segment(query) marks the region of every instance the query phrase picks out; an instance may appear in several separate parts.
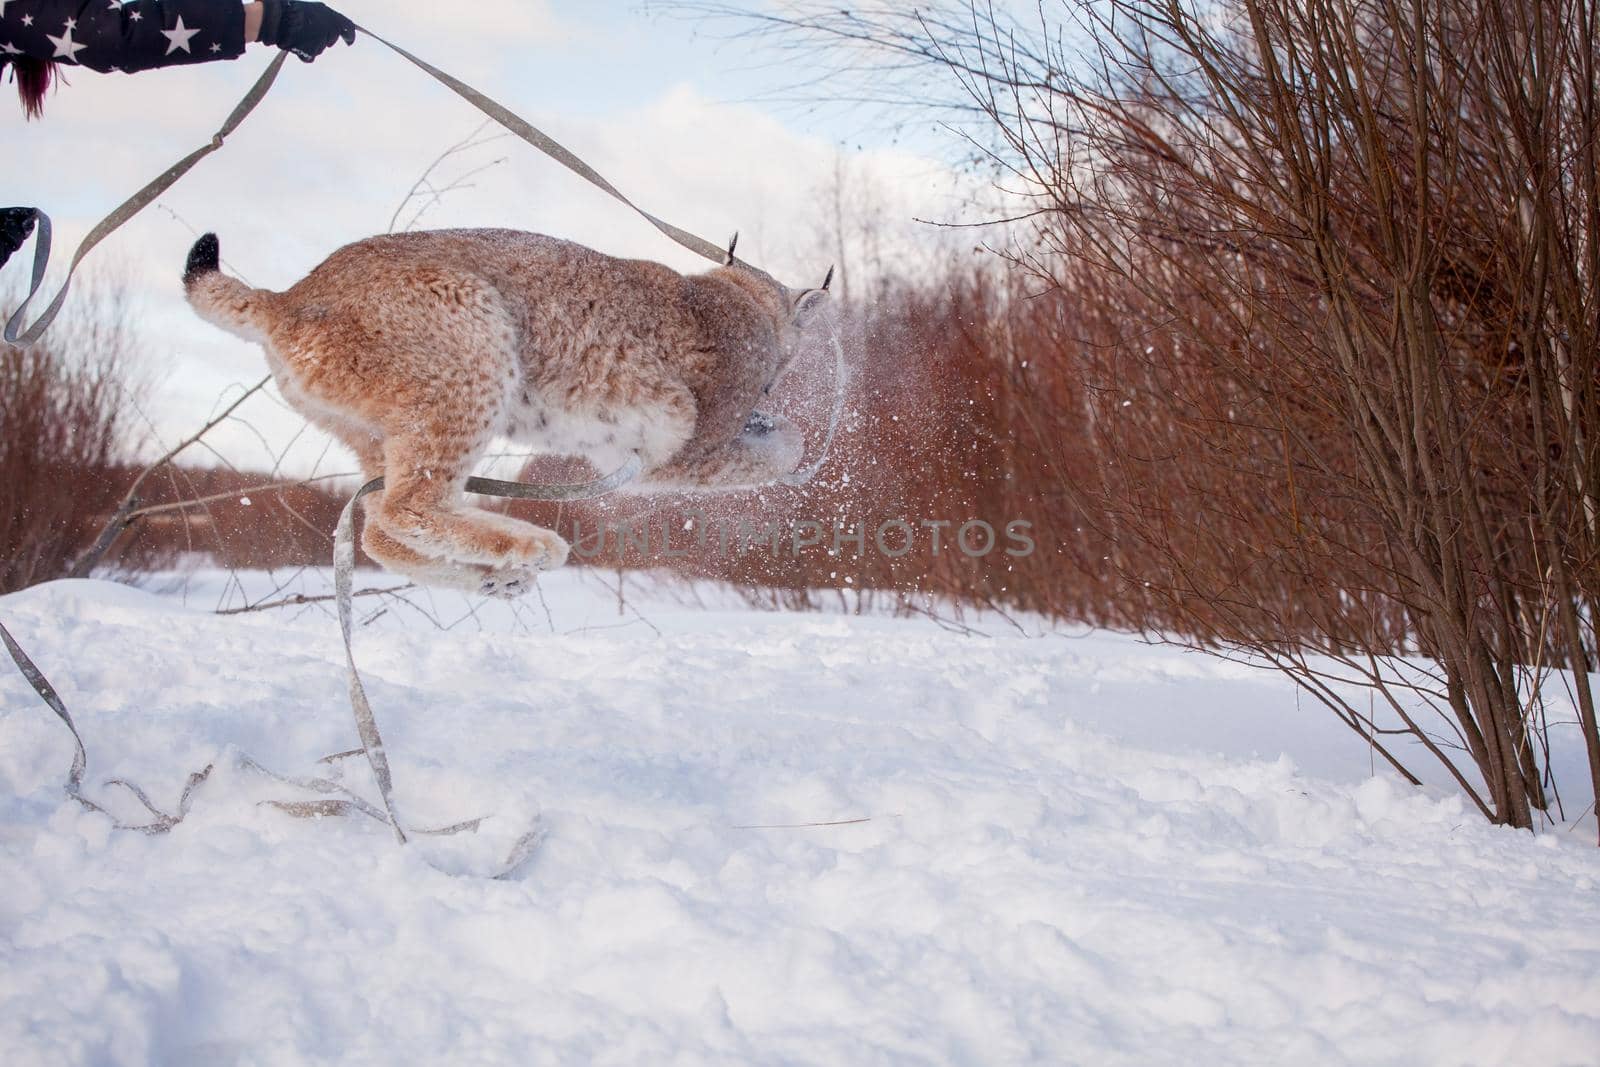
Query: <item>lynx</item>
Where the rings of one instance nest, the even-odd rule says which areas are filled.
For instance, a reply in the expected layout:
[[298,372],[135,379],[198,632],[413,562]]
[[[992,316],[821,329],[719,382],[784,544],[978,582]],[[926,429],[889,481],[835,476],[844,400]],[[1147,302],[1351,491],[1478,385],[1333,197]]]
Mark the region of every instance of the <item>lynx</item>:
[[803,437],[790,421],[754,409],[787,368],[806,323],[824,302],[833,271],[819,288],[793,291],[734,257],[731,243],[723,266],[688,277],[654,262],[615,258],[573,243],[526,232],[487,229],[423,232],[369,238],[341,248],[284,293],[255,289],[219,270],[220,243],[209,233],[193,245],[183,278],[188,299],[202,319],[263,346],[275,381],[291,406],[352,449],[367,477],[385,477],[385,490],[368,498],[362,544],[373,560],[420,583],[511,597],[528,591],[537,572],[562,565],[569,547],[554,531],[466,504],[463,485],[491,441],[500,436],[539,452],[582,457],[604,473],[637,456],[643,470],[632,491],[717,491],[766,484],[799,466]]

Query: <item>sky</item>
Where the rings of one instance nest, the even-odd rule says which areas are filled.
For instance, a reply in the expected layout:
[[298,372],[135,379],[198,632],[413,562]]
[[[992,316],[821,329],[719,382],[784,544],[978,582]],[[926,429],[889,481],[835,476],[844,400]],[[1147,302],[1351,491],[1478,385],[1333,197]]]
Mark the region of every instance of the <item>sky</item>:
[[[955,166],[960,146],[926,122],[893,128],[881,116],[839,107],[817,109],[773,99],[796,80],[792,54],[780,66],[720,28],[669,15],[639,0],[485,0],[447,5],[415,0],[342,0],[347,15],[482,90],[571,148],[642,206],[716,243],[739,231],[741,255],[795,284],[818,284],[833,255],[824,234],[837,174],[857,200],[884,214],[891,238],[909,246],[929,236],[923,219],[961,219],[978,185]],[[179,278],[188,248],[200,231],[218,232],[227,268],[258,287],[285,289],[341,245],[387,230],[417,178],[448,148],[472,136],[482,117],[467,104],[371,39],[360,38],[353,49],[340,44],[310,65],[291,59],[270,95],[223,147],[97,249],[88,264],[130,288],[139,312],[147,454],[185,436],[267,372],[261,350],[199,321],[183,300]],[[38,205],[56,226],[55,280],[82,235],[126,196],[208,138],[272,57],[271,50],[253,45],[240,60],[121,75],[79,70],[49,99],[44,121],[24,123],[9,84],[0,89],[0,126],[6,145],[0,203]],[[418,227],[503,226],[553,234],[614,254],[655,259],[687,272],[706,265],[524,143],[507,136],[450,156],[434,174],[439,184],[463,183],[428,208]],[[301,472],[351,469],[352,463],[270,392],[253,398],[189,460]],[[0,287],[21,285],[32,247],[0,271]],[[405,227],[420,199],[395,224]]]

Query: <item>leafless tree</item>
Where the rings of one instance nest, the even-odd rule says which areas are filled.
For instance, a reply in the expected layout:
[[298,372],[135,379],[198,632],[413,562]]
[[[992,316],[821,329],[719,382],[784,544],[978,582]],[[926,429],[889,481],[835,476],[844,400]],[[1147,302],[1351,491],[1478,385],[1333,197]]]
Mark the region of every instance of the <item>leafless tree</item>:
[[[1596,647],[1600,390],[1600,61],[1592,0],[1225,0],[1108,0],[1079,6],[1041,5],[1020,18],[985,4],[783,6],[754,17],[754,34],[843,56],[838,68],[940,71],[987,121],[973,147],[1034,206],[1028,240],[1011,249],[1015,264],[1065,298],[1055,330],[1074,413],[1056,426],[1081,435],[1071,444],[1040,443],[1060,456],[1086,448],[1092,460],[1059,464],[1078,476],[1064,485],[1105,542],[1129,622],[1216,648],[1244,649],[1279,666],[1379,749],[1401,735],[1437,756],[1489,819],[1525,828],[1552,802],[1542,761],[1547,694],[1563,671],[1600,797],[1600,757],[1590,671]],[[1386,724],[1328,675],[1369,687]]]

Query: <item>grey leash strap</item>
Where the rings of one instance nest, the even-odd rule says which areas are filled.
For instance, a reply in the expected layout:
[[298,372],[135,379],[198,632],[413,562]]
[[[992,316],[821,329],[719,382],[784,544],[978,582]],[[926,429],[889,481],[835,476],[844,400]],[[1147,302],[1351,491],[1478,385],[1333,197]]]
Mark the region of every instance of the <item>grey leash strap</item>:
[[68,728],[74,739],[75,751],[65,790],[75,797],[79,796],[87,764],[86,750],[80,735],[65,705],[54,688],[40,670],[21,648],[4,625],[0,623],[0,637],[17,667],[35,691]]
[[[150,835],[166,833],[183,821],[191,810],[194,794],[215,767],[210,765],[190,775],[181,793],[175,815],[161,811],[139,785],[122,778],[107,779],[105,785],[125,788],[152,816],[149,823],[131,823],[121,820],[103,806],[85,797],[81,791],[87,765],[86,749],[68,710],[54,687],[1,623],[0,638],[23,676],[70,730],[76,748],[64,791],[85,808],[108,817],[116,829],[137,831]],[[330,799],[307,801],[264,801],[268,805],[300,819],[361,814],[386,823],[391,820],[353,791],[330,779],[285,776],[270,770],[249,756],[240,756],[239,766],[283,784],[326,795]],[[531,855],[542,836],[538,822],[516,840],[499,872],[492,877],[498,879],[509,877]],[[415,828],[415,834],[441,836],[478,830],[482,817],[436,828]],[[361,749],[336,755],[360,755]],[[324,763],[337,757],[326,757]]]
[[[42,289],[51,249],[51,222],[45,213],[36,211],[38,226],[29,294],[4,326],[4,341],[18,346],[36,342],[56,317],[66,299],[75,270],[93,248],[179,180],[203,158],[222,147],[224,141],[259,104],[273,84],[289,53],[280,51],[209,142],[167,169],[99,222],[78,246],[59,292],[35,322],[23,330],[27,308]],[[514,134],[637,213],[666,237],[716,264],[726,262],[726,250],[643,209],[570,150],[493,99],[370,30],[357,26],[358,30],[416,66]]]
[[195,790],[206,780],[213,769],[212,764],[190,775],[180,797],[176,814],[169,814],[157,808],[142,788],[122,778],[109,779],[105,784],[126,788],[150,812],[152,819],[147,823],[127,823],[81,793],[87,766],[86,748],[68,710],[53,686],[4,626],[0,623],[0,638],[17,667],[42,700],[66,725],[74,740],[75,750],[65,789],[67,794],[87,809],[106,815],[118,829],[134,830],[153,835],[167,832],[180,823],[189,812]]
[[20,346],[31,345],[40,338],[59,312],[66,299],[75,272],[88,253],[105,238],[138,213],[179,180],[203,158],[222,147],[225,139],[231,135],[267,94],[288,56],[288,52],[280,52],[236,106],[208,143],[192,152],[139,190],[97,224],[77,247],[59,292],[33,325],[23,329],[26,313],[30,304],[42,288],[50,252],[52,227],[47,215],[36,210],[38,226],[30,289],[21,305],[6,322],[3,333],[5,342]]
[[[346,657],[350,700],[359,737],[370,764],[386,817],[398,841],[403,845],[408,840],[392,794],[392,777],[383,741],[357,669],[353,652],[351,598],[355,560],[354,513],[356,504],[366,496],[383,488],[385,480],[380,477],[367,482],[351,497],[340,514],[335,534],[334,573],[337,611]],[[482,478],[469,478],[465,486],[466,492],[519,499],[551,501],[573,501],[600,497],[632,481],[642,467],[637,455],[615,472],[590,482],[567,484],[548,484],[513,482]],[[532,847],[538,836],[525,836],[512,851]],[[438,832],[453,832],[452,827]]]
[[473,106],[517,136],[611,196],[641,216],[659,231],[683,247],[717,264],[725,263],[727,250],[664,220],[637,205],[579,157],[558,142],[491,98],[390,41],[358,25],[358,30],[402,57],[456,93]]
[[[179,180],[202,159],[218,149],[268,93],[289,53],[279,52],[208,143],[177,162],[100,221],[77,247],[59,292],[35,322],[24,329],[26,311],[43,286],[51,250],[52,228],[48,215],[38,211],[35,252],[28,295],[4,326],[3,337],[8,344],[27,345],[36,342],[59,313],[77,268],[92,249]],[[727,253],[721,248],[642,209],[570,150],[492,99],[391,42],[360,26],[356,27],[440,82],[511,132],[627,206],[676,243],[714,263],[723,263]],[[335,591],[349,674],[350,695],[358,731],[384,805],[384,814],[401,844],[407,839],[393,802],[391,774],[381,737],[355,665],[351,636],[351,600],[354,564],[353,510],[357,500],[383,487],[381,477],[363,486],[342,510],[335,538]],[[587,483],[542,485],[481,478],[467,479],[466,492],[511,498],[550,501],[590,499],[611,492],[636,476],[640,467],[637,456],[620,470]],[[66,791],[91,810],[106,811],[80,793],[87,760],[81,738],[57,692],[1,625],[0,634],[13,660],[41,698],[67,726],[77,745]],[[325,801],[277,805],[290,813],[308,815],[359,813],[382,817],[376,808],[326,779],[285,779],[248,760],[248,764],[279,780],[323,792],[338,791],[347,795]],[[843,352],[835,329],[834,400],[822,453],[812,464],[781,479],[785,485],[804,485],[817,473],[828,457],[842,414],[846,370]],[[190,776],[175,816],[160,812],[138,786],[117,778],[106,783],[126,787],[155,817],[149,825],[116,825],[151,833],[164,833],[186,816],[194,790],[210,775],[211,766]],[[537,829],[517,840],[502,876],[524,860],[538,841]],[[444,834],[477,827],[478,819],[452,826],[414,832]]]
[[[382,738],[360,680],[353,656],[350,594],[354,564],[353,514],[356,501],[383,488],[381,477],[363,485],[342,510],[335,536],[335,578],[338,612],[348,668],[351,702],[363,747],[324,760],[366,753],[384,806],[382,811],[348,788],[328,778],[294,777],[278,774],[248,756],[241,756],[239,766],[286,785],[324,795],[322,800],[265,802],[270,806],[296,817],[311,818],[360,814],[390,825],[400,843],[408,841],[393,802],[392,779]],[[0,638],[18,669],[36,693],[67,727],[76,746],[64,791],[85,808],[108,816],[116,828],[152,834],[166,833],[184,820],[190,810],[195,792],[213,770],[212,764],[188,776],[174,815],[160,810],[140,786],[119,777],[104,783],[124,788],[152,815],[149,823],[127,823],[81,792],[87,768],[86,749],[74,721],[56,689],[1,623]],[[636,456],[610,475],[583,483],[543,484],[469,478],[465,489],[472,493],[530,500],[571,501],[600,497],[626,484],[639,474],[641,463]],[[516,839],[494,879],[510,877],[532,854],[544,834],[537,821]],[[416,835],[443,836],[478,830],[482,817],[434,828],[411,828]]]

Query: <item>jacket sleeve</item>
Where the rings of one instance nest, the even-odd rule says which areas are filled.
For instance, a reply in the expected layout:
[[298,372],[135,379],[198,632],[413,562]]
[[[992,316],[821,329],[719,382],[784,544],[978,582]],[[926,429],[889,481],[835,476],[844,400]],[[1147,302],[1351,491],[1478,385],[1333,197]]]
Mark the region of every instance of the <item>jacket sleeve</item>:
[[78,65],[101,72],[135,72],[158,67],[236,58],[245,50],[242,0],[132,0],[124,5],[113,0],[0,0],[0,54],[30,56]]

